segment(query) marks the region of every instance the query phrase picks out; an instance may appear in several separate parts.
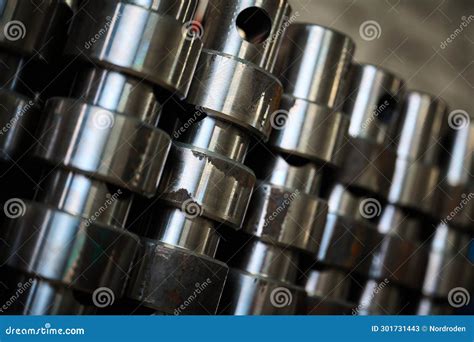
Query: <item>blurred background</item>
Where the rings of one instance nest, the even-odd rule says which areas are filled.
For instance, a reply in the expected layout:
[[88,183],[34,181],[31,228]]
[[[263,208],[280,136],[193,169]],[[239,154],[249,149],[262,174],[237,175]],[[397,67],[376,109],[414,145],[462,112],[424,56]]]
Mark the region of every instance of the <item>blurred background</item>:
[[462,109],[473,115],[474,109],[474,1],[470,0],[290,0],[296,21],[316,23],[336,29],[351,36],[356,44],[356,61],[377,64],[392,71],[406,80],[409,89],[417,89],[426,91],[447,101],[451,110]]

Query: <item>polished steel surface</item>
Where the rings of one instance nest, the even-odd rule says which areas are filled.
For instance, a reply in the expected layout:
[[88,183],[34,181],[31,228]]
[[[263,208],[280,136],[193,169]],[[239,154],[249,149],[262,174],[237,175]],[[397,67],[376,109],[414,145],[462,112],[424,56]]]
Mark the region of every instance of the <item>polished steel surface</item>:
[[[137,192],[146,196],[151,196],[155,194],[164,165],[166,156],[170,147],[170,138],[166,133],[134,118],[105,110],[100,107],[89,105],[67,98],[55,98],[49,100],[45,108],[46,118],[43,124],[36,152],[37,157],[55,165],[60,164],[67,168],[97,177],[101,180]],[[89,148],[94,145],[94,149]]]
[[[474,161],[473,118],[469,92],[473,85],[469,44],[474,38],[466,0],[420,0],[416,2],[300,0],[41,0],[2,0],[0,10],[0,313],[24,315],[41,314],[274,315],[458,314],[472,313],[472,305],[456,305],[459,290],[469,298],[473,294]],[[104,307],[95,298],[97,290],[106,291],[112,301]]]
[[[186,34],[182,33],[182,24],[171,16],[161,15],[155,11],[124,2],[112,0],[91,1],[84,5],[84,10],[75,15],[66,53],[86,60],[91,59],[97,64],[115,69],[121,72],[144,79],[161,87],[165,88],[181,97],[186,97],[202,45],[199,39],[188,39]],[[109,30],[114,33],[107,39],[93,39],[100,31],[107,35]],[[91,17],[88,13],[95,13],[95,18]]]
[[289,26],[282,45],[278,59],[278,68],[282,69],[280,77],[284,88],[284,93],[300,99],[315,103],[323,107],[334,108],[338,106],[345,96],[347,78],[347,72],[354,53],[355,47],[353,42],[349,37],[338,32],[321,26],[303,23],[296,23]]

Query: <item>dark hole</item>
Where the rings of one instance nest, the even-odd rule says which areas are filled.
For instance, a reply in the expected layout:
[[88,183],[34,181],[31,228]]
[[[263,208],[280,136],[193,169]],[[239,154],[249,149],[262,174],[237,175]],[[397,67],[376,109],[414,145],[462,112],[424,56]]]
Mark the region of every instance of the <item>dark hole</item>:
[[270,33],[272,24],[271,20],[269,16],[266,11],[260,8],[256,7],[249,7],[242,11],[238,16],[236,21],[236,25],[239,33],[242,38],[251,43],[255,44],[259,44],[265,41],[268,37]]

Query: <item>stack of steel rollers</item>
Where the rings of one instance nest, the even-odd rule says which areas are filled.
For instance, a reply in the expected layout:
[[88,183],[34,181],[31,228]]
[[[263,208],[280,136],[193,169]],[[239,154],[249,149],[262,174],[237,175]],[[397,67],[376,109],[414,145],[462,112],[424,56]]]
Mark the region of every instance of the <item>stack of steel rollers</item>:
[[416,313],[421,314],[454,314],[456,308],[464,308],[469,302],[470,295],[474,289],[473,251],[474,191],[474,130],[473,117],[464,112],[455,110],[449,114],[448,120],[451,131],[452,138],[450,142],[450,148],[446,151],[447,159],[443,168],[439,188],[439,200],[431,211],[440,221],[435,230],[429,245],[429,256],[422,288],[422,295]]
[[[27,208],[24,198],[32,198],[38,176],[31,158],[35,141],[34,135],[41,117],[41,108],[50,91],[53,87],[55,76],[55,68],[64,47],[68,22],[73,14],[67,3],[56,1],[45,1],[36,4],[28,1],[4,1],[0,6],[0,25],[2,29],[0,35],[0,120],[1,130],[0,139],[1,189],[2,215],[0,273],[0,299],[2,303],[1,313],[35,313],[22,305],[34,299],[35,292],[46,291],[52,287],[22,266],[14,267],[15,261],[10,265],[6,260],[14,247],[14,239],[9,239],[4,235],[8,229],[7,226],[16,220],[21,220]],[[21,290],[23,295],[21,301],[11,302],[11,294]],[[10,311],[5,311],[3,305],[7,305]]]
[[[155,241],[145,252],[132,273],[128,297],[141,302],[141,306],[163,313],[180,314],[215,314],[228,272],[228,266],[214,258],[221,239],[218,230],[240,229],[242,225],[255,182],[255,174],[243,164],[251,138],[267,140],[270,130],[269,115],[278,108],[282,90],[280,82],[272,74],[280,39],[277,35],[289,13],[289,7],[286,0],[274,1],[223,1],[211,0],[203,20],[203,49],[186,102],[179,105],[184,109],[180,119],[169,128],[174,139],[158,192],[158,201],[150,212],[150,218],[141,228],[147,230],[147,235],[160,243],[165,251],[157,249]],[[271,41],[265,40],[272,36],[277,37]]]
[[[267,145],[253,150],[247,164],[257,173],[258,183],[251,201],[242,232],[252,239],[241,236],[241,240],[226,259],[231,269],[221,305],[222,313],[233,314],[285,314],[304,313],[304,287],[298,286],[302,265],[305,260],[313,261],[321,243],[328,207],[326,201],[321,198],[323,185],[326,180],[324,173],[331,174],[340,164],[342,141],[349,122],[348,118],[336,109],[341,103],[344,94],[345,78],[354,50],[354,44],[349,38],[337,32],[316,25],[296,24],[288,28],[279,56],[279,72],[284,88],[284,95],[279,110],[272,114],[273,131]],[[235,244],[235,238],[223,246]]]
[[153,2],[108,0],[99,2],[93,1],[79,3],[84,7],[75,14],[66,51],[72,62],[78,62],[76,76],[68,97],[54,97],[48,100],[44,109],[42,127],[38,130],[35,157],[46,165],[45,174],[33,201],[25,201],[24,212],[16,217],[7,217],[2,224],[2,262],[4,266],[38,280],[34,287],[30,286],[27,300],[16,301],[18,312],[38,314],[70,314],[88,312],[88,306],[103,307],[122,295],[136,251],[140,244],[140,238],[124,229],[130,205],[135,195],[150,197],[155,194],[171,142],[168,134],[155,127],[161,110],[155,94],[165,88],[183,98],[187,94],[202,45],[198,39],[189,39],[182,31],[184,22],[192,17],[196,3],[185,1],[182,6],[172,7],[161,1],[157,8]]
[[[0,286],[6,287],[0,298],[7,306],[6,314],[90,314],[115,302],[107,313],[210,314],[345,314],[452,313],[460,291],[471,291],[474,274],[468,254],[472,238],[473,206],[473,124],[463,116],[448,116],[444,102],[423,92],[402,92],[403,81],[374,65],[354,65],[348,69],[355,46],[346,36],[316,25],[292,24],[287,1],[210,1],[202,23],[192,21],[197,0],[53,1],[32,2],[8,0],[1,9],[0,55],[4,72],[0,75],[1,165],[9,173],[2,178],[4,208],[0,233]],[[64,66],[50,74],[62,52],[66,25],[71,25]],[[51,89],[61,74],[68,74],[62,89]],[[28,171],[19,161],[23,156],[36,167]],[[34,193],[26,179],[40,180]],[[157,126],[158,122],[174,137],[174,142]],[[77,11],[70,23],[71,12],[68,3]]]

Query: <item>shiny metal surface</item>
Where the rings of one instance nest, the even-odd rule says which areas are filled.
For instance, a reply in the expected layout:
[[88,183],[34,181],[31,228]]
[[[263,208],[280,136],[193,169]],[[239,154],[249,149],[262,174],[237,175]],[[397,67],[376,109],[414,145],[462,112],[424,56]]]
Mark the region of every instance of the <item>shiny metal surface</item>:
[[302,163],[290,163],[289,160],[279,155],[267,154],[261,154],[260,151],[249,157],[247,163],[251,169],[255,170],[258,179],[270,184],[300,191],[307,194],[317,194],[320,189],[322,180],[321,169],[316,164],[306,161]]
[[[192,216],[202,216],[237,228],[241,227],[255,181],[255,177],[252,171],[243,165],[235,162],[218,154],[191,146],[175,142],[172,146],[158,192],[161,199],[182,210],[187,210]],[[189,170],[193,170],[193,174],[189,174]]]
[[370,142],[384,145],[391,144],[395,136],[397,127],[402,119],[399,113],[398,107],[401,100],[401,90],[403,85],[403,81],[393,74],[374,65],[362,64],[354,64],[350,71],[349,88],[343,111],[349,115],[351,119],[348,133],[351,137],[360,138],[370,141]]
[[268,139],[271,128],[270,115],[277,110],[282,92],[281,82],[273,75],[245,60],[234,59],[227,55],[204,49],[201,55],[187,99],[189,103],[204,108],[208,116],[226,120],[249,131],[260,138]]
[[224,121],[210,117],[206,117],[194,124],[181,135],[178,139],[181,142],[222,155],[239,163],[243,163],[246,156],[251,137],[244,131],[233,125]]
[[[25,210],[23,216],[16,218],[2,218],[2,227],[1,236],[2,246],[0,254],[1,264],[69,287],[91,293],[100,286],[108,286],[117,296],[121,296],[135,252],[140,242],[135,235],[125,231],[96,224],[90,224],[86,221],[79,218],[38,203],[25,201]],[[72,269],[69,265],[75,265]]]
[[279,245],[283,247],[296,248],[311,253],[315,253],[319,246],[326,217],[327,211],[327,206],[326,202],[314,196],[280,187],[264,183],[258,186],[254,192],[249,207],[243,227],[243,231],[251,235],[256,236],[263,241],[267,241],[272,244]]
[[215,256],[220,238],[215,229],[215,223],[202,217],[191,217],[184,212],[170,207],[160,209],[153,216],[153,220],[151,224],[152,228],[155,232],[147,235],[148,237],[162,242],[166,244],[183,248],[198,254],[202,254],[213,258]]
[[[275,281],[271,279],[248,274],[239,270],[231,269],[229,273],[229,277],[224,290],[220,306],[218,313],[226,315],[287,315],[295,313],[299,297],[303,296],[304,290],[287,283]],[[286,289],[282,293],[282,288]],[[279,304],[274,305],[275,302]]]
[[35,197],[35,200],[68,213],[72,215],[79,216],[91,223],[95,222],[116,228],[124,228],[133,198],[133,195],[122,189],[116,188],[105,183],[93,179],[78,173],[59,169],[51,173],[43,180]]
[[132,78],[120,73],[109,70],[89,67],[85,67],[77,73],[74,84],[71,89],[70,97],[81,99],[84,102],[92,105],[99,106],[105,109],[122,114],[132,116],[150,125],[155,126],[158,120],[161,108],[155,97],[152,85],[143,80]]
[[[2,49],[6,49],[19,54],[38,57],[44,59],[49,59],[55,54],[57,49],[61,49],[66,37],[67,25],[72,15],[72,11],[64,1],[48,0],[36,2],[17,0],[7,0],[2,2],[0,9],[0,25],[3,29],[0,32],[0,45]],[[14,23],[22,22],[22,26],[15,26]]]
[[[132,270],[131,278],[126,290],[126,297],[137,302],[136,306],[143,306],[154,309],[161,313],[178,315],[183,314],[187,315],[198,314],[215,314],[223,285],[227,276],[228,269],[225,264],[211,258],[196,254],[190,251],[148,239],[142,239],[142,245],[137,256],[137,262]],[[188,299],[193,296],[194,300]]]
[[[167,134],[134,118],[105,110],[100,107],[85,104],[66,98],[56,98],[48,101],[45,109],[46,119],[43,124],[38,145],[35,152],[37,157],[55,165],[60,164],[67,168],[85,173],[99,179],[147,196],[151,196],[155,194],[164,165],[166,156],[170,147],[170,139]],[[94,149],[89,148],[94,145]]]
[[415,91],[410,91],[405,96],[401,110],[404,120],[400,130],[397,146],[397,154],[398,158],[406,160],[417,161],[432,165],[440,165],[444,151],[436,144],[442,144],[446,139],[448,131],[448,120],[447,105],[443,100],[427,94]]
[[344,113],[335,111],[327,107],[322,106],[303,100],[284,95],[280,106],[282,113],[286,115],[283,127],[272,130],[272,133],[268,144],[281,152],[292,154],[321,163],[339,166],[343,158],[342,153],[342,146],[344,134],[347,129],[350,121]]
[[204,48],[209,50],[218,51],[226,55],[232,56],[236,59],[248,61],[254,65],[269,72],[273,71],[283,34],[277,32],[282,30],[291,10],[287,0],[242,0],[230,1],[210,0],[207,7],[203,22],[205,29],[203,40]]
[[348,69],[355,51],[354,43],[349,37],[331,29],[312,24],[296,23],[289,26],[281,47],[278,59],[278,68],[282,71],[280,76],[284,89],[284,93],[300,99],[315,103],[323,107],[334,108],[338,106],[345,96]]
[[[93,60],[97,64],[115,69],[121,72],[147,80],[172,92],[176,92],[179,97],[186,97],[202,45],[201,41],[197,38],[189,39],[182,31],[182,24],[170,16],[164,16],[152,10],[148,10],[143,7],[112,0],[91,1],[84,5],[84,10],[75,15],[72,25],[66,53],[75,56],[83,58],[82,54]],[[90,17],[87,13],[94,13],[95,18]],[[97,33],[106,31],[100,35]],[[95,39],[96,34],[100,37]]]

